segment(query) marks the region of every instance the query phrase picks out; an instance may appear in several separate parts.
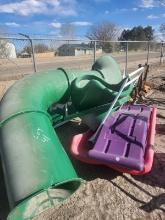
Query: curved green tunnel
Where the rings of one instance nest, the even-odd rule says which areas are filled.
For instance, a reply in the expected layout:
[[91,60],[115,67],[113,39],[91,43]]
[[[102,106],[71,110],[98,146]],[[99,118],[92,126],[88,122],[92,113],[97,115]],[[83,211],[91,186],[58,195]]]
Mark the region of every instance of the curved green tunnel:
[[[91,71],[67,70],[60,69],[37,73],[36,74],[25,77],[14,84],[6,93],[1,102],[0,111],[1,129],[0,133],[1,137],[1,155],[8,197],[11,208],[17,207],[9,214],[9,219],[22,219],[29,218],[36,215],[35,210],[29,215],[24,215],[29,207],[30,201],[37,195],[48,190],[50,188],[59,188],[66,189],[70,191],[69,195],[73,193],[79,186],[81,181],[78,177],[53,128],[51,118],[47,111],[50,106],[54,103],[65,103],[70,97],[71,91],[71,87],[74,81],[80,77],[91,76],[104,79],[105,82],[111,84],[117,84],[121,82],[122,78],[119,68],[115,61],[110,56],[105,56],[96,61]],[[89,101],[85,102],[86,108],[91,105]],[[82,99],[79,95],[78,99]]]

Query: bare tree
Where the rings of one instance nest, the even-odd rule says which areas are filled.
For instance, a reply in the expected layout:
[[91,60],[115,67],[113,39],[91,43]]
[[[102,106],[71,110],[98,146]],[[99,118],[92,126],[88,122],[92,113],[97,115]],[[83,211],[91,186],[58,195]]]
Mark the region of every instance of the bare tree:
[[165,23],[162,23],[160,26],[160,32],[163,34],[165,34]]
[[91,27],[86,35],[88,39],[93,40],[98,40],[103,42],[98,43],[96,44],[102,47],[105,52],[111,52],[112,50],[112,44],[108,43],[110,42],[105,42],[108,41],[117,40],[120,31],[117,25],[111,22],[107,21],[102,21],[104,22],[91,26]]
[[159,28],[160,34],[159,33],[159,38],[161,41],[165,41],[165,23],[162,23]]
[[[34,44],[34,49],[35,53],[43,53],[49,51],[49,49],[47,45],[42,43],[40,43],[35,45]],[[24,53],[25,52],[29,54],[32,54],[32,50],[31,46],[27,46],[23,48],[22,52]]]
[[105,41],[116,40],[118,36],[119,32],[119,29],[116,24],[112,23],[108,21],[105,21],[99,24],[95,24],[97,25],[92,26],[87,34],[87,37],[92,40],[98,40]]
[[69,23],[66,23],[62,25],[60,33],[63,38],[68,39],[74,39],[75,37],[75,26],[74,25]]
[[49,51],[49,49],[47,45],[42,43],[38,43],[40,44],[36,44],[34,47],[35,52],[38,53],[43,53]]
[[32,54],[32,50],[31,46],[25,46],[21,52],[22,53],[28,53],[30,56]]

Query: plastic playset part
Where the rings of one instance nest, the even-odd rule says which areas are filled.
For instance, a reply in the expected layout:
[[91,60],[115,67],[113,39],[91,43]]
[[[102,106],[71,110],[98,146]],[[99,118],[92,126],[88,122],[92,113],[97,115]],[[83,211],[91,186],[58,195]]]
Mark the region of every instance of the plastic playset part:
[[88,140],[93,133],[89,131],[87,133],[81,134],[74,136],[71,147],[71,152],[77,159],[87,163],[98,164],[102,164],[108,166],[121,172],[126,172],[132,174],[144,174],[150,171],[152,166],[154,153],[153,149],[155,132],[156,116],[156,108],[153,108],[142,105],[133,105],[129,106],[124,106],[118,111],[112,114],[103,126],[99,134],[96,142],[94,146],[91,146]]

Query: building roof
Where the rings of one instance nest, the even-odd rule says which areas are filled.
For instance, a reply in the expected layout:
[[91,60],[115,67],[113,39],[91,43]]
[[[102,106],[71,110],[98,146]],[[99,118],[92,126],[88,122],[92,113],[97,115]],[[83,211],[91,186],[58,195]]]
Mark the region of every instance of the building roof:
[[[93,50],[93,47],[88,44],[80,43],[82,44],[65,44],[61,45],[58,49],[65,48],[69,49],[70,48],[78,49],[85,50],[83,49],[89,50]],[[101,47],[96,47],[99,48]]]

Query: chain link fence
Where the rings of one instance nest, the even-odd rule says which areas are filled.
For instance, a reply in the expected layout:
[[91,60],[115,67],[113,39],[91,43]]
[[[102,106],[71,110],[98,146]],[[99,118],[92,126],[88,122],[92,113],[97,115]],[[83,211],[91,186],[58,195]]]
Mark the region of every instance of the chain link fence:
[[59,67],[67,68],[82,69],[90,69],[95,60],[99,57],[106,54],[110,55],[117,61],[120,66],[122,72],[127,71],[125,70],[131,71],[137,68],[138,64],[143,64],[147,63],[151,64],[163,62],[164,50],[165,44],[162,42],[130,41],[109,41],[105,42],[101,41],[81,40],[64,40],[54,39],[53,37],[47,38],[31,38],[23,33],[21,37],[0,37],[0,80],[16,79],[22,77],[23,75],[33,73],[37,71],[42,71],[50,69],[55,69]]
[[26,48],[30,47],[30,43],[29,40],[25,39],[13,38],[0,38],[0,79],[11,77],[16,77],[22,75],[22,74],[31,73],[34,71],[32,57],[31,59],[31,55],[27,56],[26,57],[26,53],[24,53],[25,48]]

